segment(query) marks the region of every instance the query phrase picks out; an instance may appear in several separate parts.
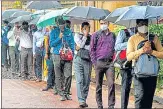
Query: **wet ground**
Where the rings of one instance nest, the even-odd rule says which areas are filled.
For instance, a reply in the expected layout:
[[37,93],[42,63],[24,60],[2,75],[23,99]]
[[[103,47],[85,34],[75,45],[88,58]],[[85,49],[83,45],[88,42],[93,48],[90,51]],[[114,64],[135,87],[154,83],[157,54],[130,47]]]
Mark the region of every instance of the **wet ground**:
[[[43,92],[42,89],[43,88],[47,85],[46,84],[45,82],[40,82],[40,83],[33,81],[25,81],[19,80],[19,78],[18,76],[14,76],[9,72],[5,72],[2,72],[2,107],[5,108],[78,108],[78,103],[76,91],[76,85],[75,80],[73,80],[72,85],[72,90],[71,88],[72,96],[72,100],[70,101],[62,101],[58,100],[61,98],[57,95],[53,95],[53,90],[46,91],[48,92]],[[93,83],[91,83],[88,97],[87,102],[89,106],[89,108],[97,108],[95,97],[95,84]],[[103,86],[103,103],[105,108],[107,108],[107,87],[105,86]],[[116,103],[115,107],[118,108],[120,108],[121,101],[120,98],[120,90],[118,89],[116,89]],[[129,105],[128,107],[130,108],[134,108],[134,97],[132,94],[130,97]],[[157,103],[153,103],[153,108],[163,108],[163,105]]]

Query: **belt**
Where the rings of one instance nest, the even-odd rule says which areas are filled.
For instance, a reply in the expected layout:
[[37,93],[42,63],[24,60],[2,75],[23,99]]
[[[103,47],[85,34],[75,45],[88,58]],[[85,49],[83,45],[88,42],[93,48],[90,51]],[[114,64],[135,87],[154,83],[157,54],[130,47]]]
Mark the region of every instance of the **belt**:
[[108,62],[112,62],[114,60],[111,58],[104,58],[102,59],[98,59],[98,61]]

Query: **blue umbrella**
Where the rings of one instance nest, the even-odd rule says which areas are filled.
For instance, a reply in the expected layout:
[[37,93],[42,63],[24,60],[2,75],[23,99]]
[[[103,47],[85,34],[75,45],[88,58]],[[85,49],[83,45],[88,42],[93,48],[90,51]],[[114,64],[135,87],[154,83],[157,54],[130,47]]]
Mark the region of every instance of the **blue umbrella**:
[[132,27],[136,26],[136,19],[150,19],[150,22],[148,23],[152,24],[156,24],[159,17],[162,16],[163,16],[163,6],[135,6],[131,8],[124,12],[115,22],[117,24],[122,25],[128,27]]
[[10,10],[6,10],[2,12],[2,19],[4,20],[5,19],[9,19],[12,14],[19,11],[23,11],[19,9],[8,9]]

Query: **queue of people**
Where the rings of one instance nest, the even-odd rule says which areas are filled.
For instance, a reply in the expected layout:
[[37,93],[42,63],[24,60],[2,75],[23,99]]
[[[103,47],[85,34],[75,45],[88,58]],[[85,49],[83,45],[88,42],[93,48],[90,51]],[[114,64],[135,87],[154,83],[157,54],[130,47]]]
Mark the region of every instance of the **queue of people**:
[[[91,25],[87,22],[83,22],[81,25],[81,33],[73,33],[71,29],[71,22],[62,18],[55,19],[57,24],[49,29],[40,27],[37,27],[33,25],[30,27],[27,22],[24,21],[21,25],[19,23],[15,23],[14,28],[8,25],[7,21],[4,22],[4,26],[2,29],[2,66],[8,69],[7,53],[9,55],[11,62],[10,72],[18,74],[22,80],[36,80],[37,82],[41,82],[43,78],[42,77],[43,69],[42,65],[44,58],[48,67],[48,73],[47,86],[41,91],[47,91],[53,88],[55,95],[59,95],[61,101],[72,100],[71,95],[72,69],[72,65],[74,68],[75,78],[76,82],[77,96],[80,108],[88,107],[87,101],[87,97],[89,92],[89,84],[90,86],[92,68],[96,69],[95,70],[96,78],[96,99],[97,105],[99,109],[103,109],[102,93],[102,89],[104,73],[107,79],[108,91],[108,108],[114,109],[116,100],[115,97],[115,70],[116,64],[119,64],[120,71],[122,78],[121,85],[122,83],[121,100],[121,108],[127,109],[128,104],[129,100],[129,96],[132,79],[134,80],[135,102],[135,107],[140,109],[141,108],[152,108],[152,103],[156,87],[157,79],[157,75],[139,75],[147,70],[141,70],[141,67],[136,69],[137,63],[142,60],[138,59],[145,54],[152,56],[157,58],[163,59],[163,48],[159,39],[156,35],[148,35],[148,20],[138,19],[136,22],[137,26],[133,28],[124,29],[119,32],[117,36],[109,30],[109,22],[104,20],[106,18],[104,17],[99,20],[100,26],[100,30],[90,35],[90,31]],[[152,40],[148,40],[149,36],[153,36]],[[138,46],[140,42],[141,44],[140,49]],[[153,67],[151,63],[151,65],[146,67]],[[154,67],[156,68],[160,66],[159,65]],[[137,74],[137,69],[139,71]],[[158,73],[158,70],[155,72]]]

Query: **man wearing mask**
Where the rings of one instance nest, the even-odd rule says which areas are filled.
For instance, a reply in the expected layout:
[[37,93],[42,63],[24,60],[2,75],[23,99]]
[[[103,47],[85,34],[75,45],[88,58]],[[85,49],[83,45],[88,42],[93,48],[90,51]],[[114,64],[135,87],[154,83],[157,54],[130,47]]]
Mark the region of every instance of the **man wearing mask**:
[[21,28],[19,37],[20,37],[21,54],[21,75],[23,80],[32,79],[32,78],[34,75],[32,71],[33,71],[33,66],[32,62],[33,64],[32,58],[33,60],[32,45],[33,45],[32,42],[33,38],[32,37],[32,33],[30,32],[28,22],[24,21],[22,24],[22,27]]
[[[131,75],[132,67],[132,63],[130,62],[128,62],[127,66],[124,67],[126,68],[120,68],[120,73],[122,78],[121,82],[122,86],[121,91],[121,108],[123,109],[127,109],[129,97],[130,89],[132,81],[132,73]],[[128,40],[131,36],[135,34],[136,30],[136,28],[130,28],[128,29],[124,29],[119,32],[116,40],[115,46],[115,50],[118,54],[119,51],[122,53],[121,51],[123,50],[126,52],[124,52],[126,56],[126,54],[127,44]],[[123,64],[126,62],[122,63]],[[127,60],[126,58],[125,60]],[[122,64],[121,66],[123,66]]]
[[43,43],[44,39],[43,28],[42,27],[38,27],[38,29],[33,35],[33,56],[35,60],[36,64],[35,68],[36,70],[36,76],[37,80],[35,81],[40,82],[42,81],[42,68],[43,54]]
[[[156,36],[153,37],[153,41],[149,41],[148,38],[148,19],[137,19],[136,21],[138,32],[138,33],[129,38],[129,40],[127,46],[127,60],[130,61],[132,60],[134,66],[135,64],[135,63],[142,54],[148,54],[156,57],[157,58],[163,59],[163,48],[160,41],[158,37]],[[157,82],[157,76],[139,77],[138,78],[135,74],[135,72],[133,72],[134,74],[133,78],[134,80],[135,99],[135,108],[141,109],[144,108],[148,108],[148,109],[152,108],[152,104],[155,91]],[[142,48],[137,49],[140,42],[145,41],[143,40],[148,40],[143,44]],[[157,50],[153,50],[151,45],[153,45],[153,43],[156,49]]]
[[80,34],[76,33],[74,37],[74,40],[76,44],[76,47],[75,54],[73,62],[74,62],[74,68],[76,80],[77,88],[77,94],[79,103],[79,107],[81,108],[88,107],[86,101],[88,94],[90,82],[91,77],[92,65],[89,53],[90,47],[90,43],[91,35],[89,34],[90,30],[90,24],[87,22],[83,22],[81,26],[82,27],[81,29],[82,33]]
[[114,108],[115,102],[115,94],[114,77],[114,68],[112,60],[113,60],[114,49],[115,41],[115,37],[113,33],[108,29],[109,23],[110,22],[104,21],[105,17],[103,17],[103,18],[99,20],[100,24],[100,31],[97,32],[92,35],[91,40],[90,49],[90,53],[91,59],[95,69],[96,75],[96,101],[99,109],[103,109],[102,96],[102,87],[104,74],[106,75],[108,83],[108,108]]
[[9,29],[8,25],[8,21],[4,21],[3,24],[4,22],[4,26],[2,28],[2,35],[1,40],[2,46],[1,44],[2,54],[2,67],[5,67],[5,70],[8,70],[8,62],[7,58],[8,46],[9,41],[7,37],[7,36]]
[[[59,27],[51,31],[50,36],[50,45],[52,49],[53,60],[55,72],[55,77],[56,85],[58,92],[61,97],[60,101],[65,101],[67,98],[67,100],[71,100],[71,96],[70,98],[69,93],[71,87],[72,75],[72,61],[66,61],[62,59],[61,58],[60,51],[65,43],[69,46],[72,52],[74,51],[74,41],[73,36],[71,30],[65,27],[65,21],[61,18],[60,18],[55,21],[58,23]],[[64,83],[66,84],[62,84],[62,73],[64,76]]]

